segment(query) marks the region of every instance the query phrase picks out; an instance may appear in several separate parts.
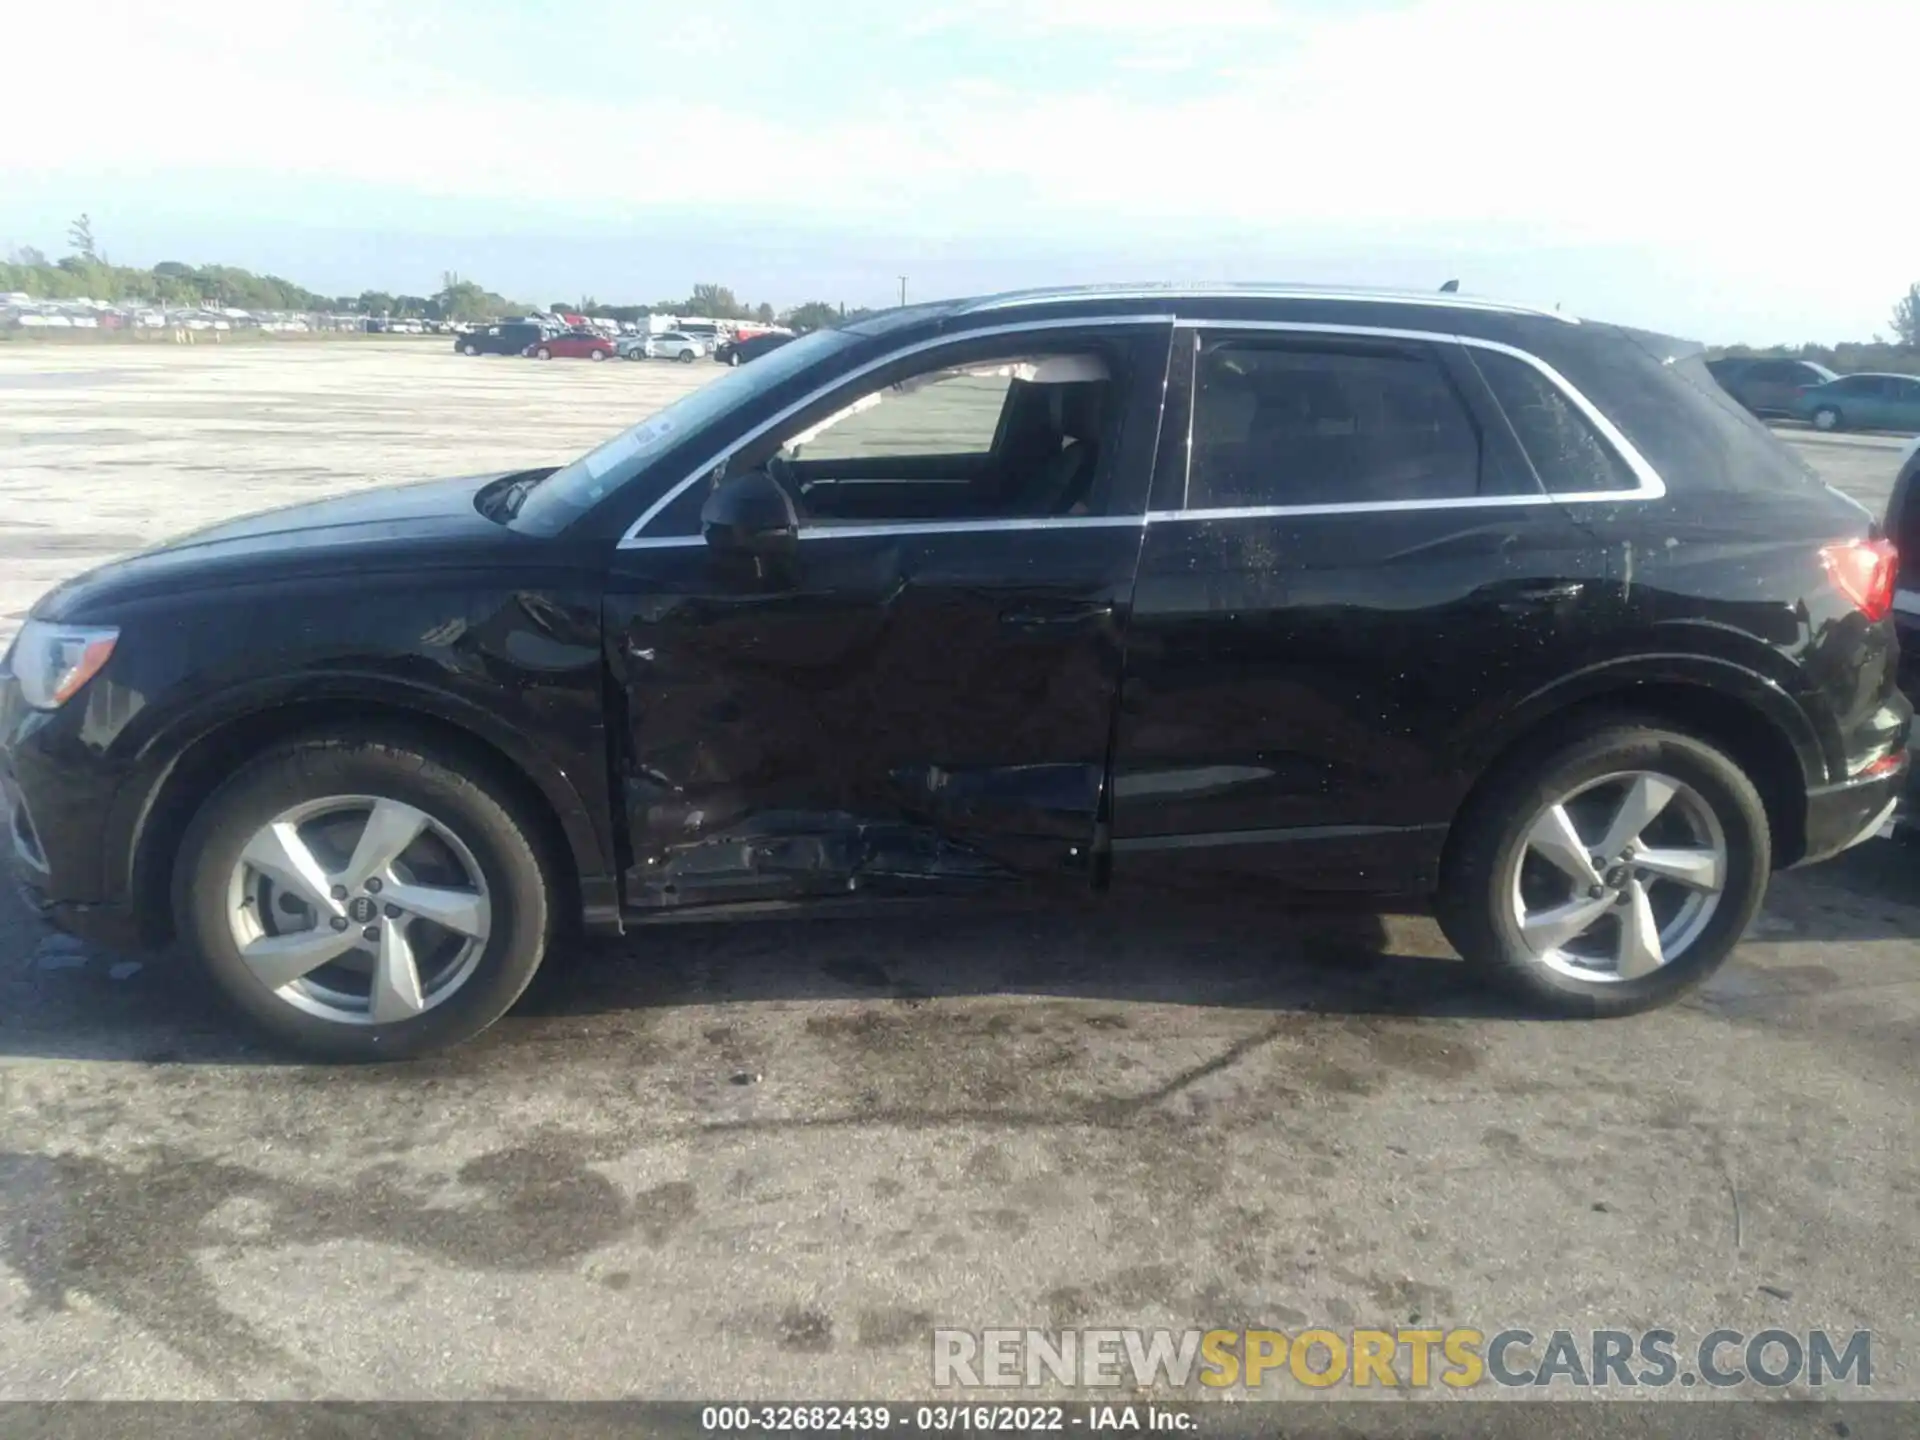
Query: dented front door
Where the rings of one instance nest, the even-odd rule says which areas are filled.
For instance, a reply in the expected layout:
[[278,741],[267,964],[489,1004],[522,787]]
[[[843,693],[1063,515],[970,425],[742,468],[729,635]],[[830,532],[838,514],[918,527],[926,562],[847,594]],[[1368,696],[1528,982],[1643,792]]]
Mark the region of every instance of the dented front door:
[[608,640],[628,750],[621,764],[632,851],[626,898],[636,909],[969,886],[1040,876],[1084,880],[1102,791],[1141,521],[1137,516],[1035,522],[999,521],[806,532],[796,560],[779,573],[753,574],[696,544],[619,552],[607,601]]

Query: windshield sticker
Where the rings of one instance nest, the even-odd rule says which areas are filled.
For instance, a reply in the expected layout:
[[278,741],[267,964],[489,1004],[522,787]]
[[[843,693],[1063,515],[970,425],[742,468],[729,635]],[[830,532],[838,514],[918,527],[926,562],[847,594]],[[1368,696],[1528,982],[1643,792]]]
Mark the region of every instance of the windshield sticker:
[[585,457],[582,462],[592,478],[598,480],[614,467],[636,455],[659,446],[674,432],[675,424],[669,417],[643,422],[616,436]]
[[641,443],[634,431],[630,430],[618,435],[584,457],[582,463],[594,480],[598,480],[616,465],[640,451]]

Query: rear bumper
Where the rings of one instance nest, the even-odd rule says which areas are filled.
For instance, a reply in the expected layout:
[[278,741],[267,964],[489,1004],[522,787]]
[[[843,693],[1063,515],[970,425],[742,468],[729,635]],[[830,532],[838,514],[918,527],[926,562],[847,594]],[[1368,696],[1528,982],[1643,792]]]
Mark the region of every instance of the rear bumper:
[[1874,836],[1893,819],[1912,774],[1907,752],[1901,752],[1898,766],[1866,778],[1809,790],[1807,799],[1805,852],[1797,863],[1803,865],[1826,859]]
[[[1920,590],[1907,588],[1897,591],[1893,617],[1900,648],[1898,679],[1899,689],[1920,710]],[[1920,763],[1909,765],[1904,795],[1896,815],[1897,823],[1910,833],[1920,829]],[[1916,732],[1912,742],[1912,750],[1920,750],[1920,732]]]

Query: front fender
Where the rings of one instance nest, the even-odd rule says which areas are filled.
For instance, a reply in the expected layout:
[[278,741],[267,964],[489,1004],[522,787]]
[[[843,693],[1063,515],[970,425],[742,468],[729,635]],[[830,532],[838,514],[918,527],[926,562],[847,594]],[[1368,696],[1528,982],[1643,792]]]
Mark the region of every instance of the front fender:
[[[252,681],[223,688],[124,737],[133,743],[108,823],[109,867],[138,891],[135,868],[151,825],[178,819],[156,809],[182,759],[226,731],[243,732],[264,722],[278,734],[299,729],[301,711],[337,717],[343,707],[363,707],[373,717],[413,715],[460,731],[503,755],[544,797],[558,819],[589,910],[613,905],[610,821],[605,803],[595,806],[590,799],[593,776],[573,774],[529,736],[484,707],[445,690],[395,674],[339,669]],[[604,743],[582,753],[604,754]],[[604,793],[604,772],[597,777]]]

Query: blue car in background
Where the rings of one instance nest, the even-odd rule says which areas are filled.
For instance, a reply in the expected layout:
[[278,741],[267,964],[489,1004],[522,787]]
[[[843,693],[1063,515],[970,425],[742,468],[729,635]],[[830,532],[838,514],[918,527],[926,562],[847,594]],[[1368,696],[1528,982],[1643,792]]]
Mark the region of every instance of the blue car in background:
[[1793,414],[1822,431],[1854,429],[1920,432],[1920,378],[1900,373],[1853,373],[1800,392],[1793,404]]

